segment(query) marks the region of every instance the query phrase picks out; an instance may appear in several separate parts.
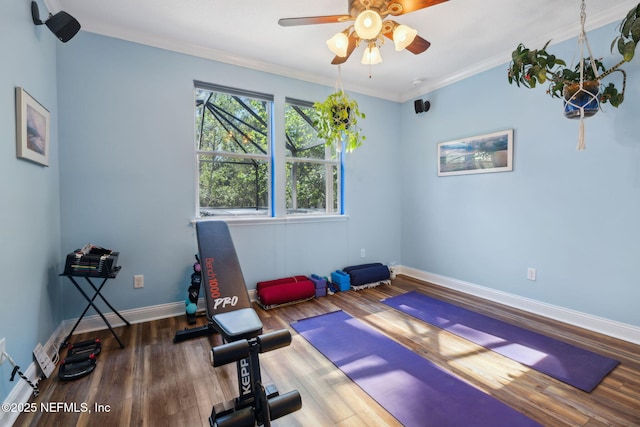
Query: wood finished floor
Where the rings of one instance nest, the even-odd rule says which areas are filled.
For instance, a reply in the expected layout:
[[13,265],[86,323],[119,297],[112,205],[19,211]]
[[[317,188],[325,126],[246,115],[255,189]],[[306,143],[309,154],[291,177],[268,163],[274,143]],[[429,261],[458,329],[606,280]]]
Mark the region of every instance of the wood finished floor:
[[[302,394],[303,406],[301,410],[274,421],[273,426],[351,426],[355,427],[400,426],[397,421],[293,330],[288,325],[293,321],[340,309],[376,328],[431,361],[546,426],[628,427],[640,425],[640,346],[539,317],[491,302],[400,276],[390,285],[357,292],[350,291],[268,311],[255,307],[267,330],[290,328],[293,336],[291,346],[262,354],[260,358],[264,382],[273,382],[282,393],[296,388]],[[209,363],[210,347],[221,343],[219,336],[204,337],[176,344],[172,342],[176,330],[187,327],[185,317],[180,316],[115,329],[127,347],[122,350],[107,330],[76,336],[75,341],[100,337],[104,343],[95,372],[77,381],[61,382],[55,376],[40,383],[40,397],[30,400],[36,403],[69,402],[80,407],[84,402],[92,412],[24,413],[13,426],[109,426],[207,426],[212,404],[234,398],[237,392],[235,364],[214,368]],[[583,392],[440,329],[413,319],[380,303],[381,299],[410,291],[415,290],[545,334],[619,360],[621,364],[591,393]],[[109,408],[108,412],[96,413],[94,409],[96,404]]]

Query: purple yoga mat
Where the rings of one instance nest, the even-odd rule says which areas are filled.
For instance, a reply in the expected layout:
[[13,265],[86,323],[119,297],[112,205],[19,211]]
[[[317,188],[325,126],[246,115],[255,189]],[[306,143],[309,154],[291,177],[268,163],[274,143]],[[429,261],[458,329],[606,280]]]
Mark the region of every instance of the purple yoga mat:
[[541,426],[539,424],[493,397],[477,389],[432,363],[371,327],[341,311],[337,311],[291,323],[293,328],[406,427],[502,427]]
[[552,338],[427,296],[414,291],[398,296],[387,298],[382,302],[398,310],[411,315],[416,318],[448,331],[529,367],[587,392],[591,391],[621,362]]

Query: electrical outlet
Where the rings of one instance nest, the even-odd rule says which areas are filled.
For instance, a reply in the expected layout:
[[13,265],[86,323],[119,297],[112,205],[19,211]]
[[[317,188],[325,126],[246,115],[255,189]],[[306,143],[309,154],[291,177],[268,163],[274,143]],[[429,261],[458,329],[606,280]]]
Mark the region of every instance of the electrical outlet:
[[3,337],[0,341],[0,364],[4,363],[5,359],[4,353],[6,352],[6,339],[4,338]]
[[366,253],[364,248],[361,248],[360,254],[361,258],[364,258]]
[[143,288],[144,286],[144,275],[134,275],[134,288]]
[[537,280],[536,279],[536,269],[534,268],[529,267],[527,270],[527,279],[533,281]]

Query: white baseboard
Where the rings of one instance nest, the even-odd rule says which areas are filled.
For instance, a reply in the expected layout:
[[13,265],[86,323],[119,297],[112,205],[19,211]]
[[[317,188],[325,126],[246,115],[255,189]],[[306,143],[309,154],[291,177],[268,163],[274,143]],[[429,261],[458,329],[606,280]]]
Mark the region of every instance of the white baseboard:
[[[184,302],[175,302],[140,308],[127,310],[119,310],[120,315],[126,319],[129,323],[133,324],[177,316],[185,314],[185,306]],[[106,329],[107,327],[101,317],[97,314],[89,316],[85,316],[73,333],[78,334],[96,331]],[[112,327],[124,326],[126,324],[113,312],[103,313]],[[63,321],[61,326],[67,335],[77,321],[77,318]],[[203,309],[204,305],[199,301],[199,307]]]
[[400,265],[398,273],[406,275],[427,282],[510,306],[538,315],[550,318],[589,330],[600,333],[636,344],[640,344],[640,328],[627,324],[565,308],[485,287],[456,279]]
[[[135,309],[118,311],[131,324],[141,323],[166,318],[179,316],[185,314],[185,304],[182,302],[174,302]],[[106,329],[106,326],[99,314],[89,316],[85,316],[73,333],[77,334]],[[114,312],[103,313],[113,328],[126,325]],[[63,321],[61,327],[67,334],[75,324],[78,318]],[[204,298],[200,298],[198,302],[198,310],[205,310],[205,305]],[[255,301],[256,295],[256,290],[248,290],[250,301]]]

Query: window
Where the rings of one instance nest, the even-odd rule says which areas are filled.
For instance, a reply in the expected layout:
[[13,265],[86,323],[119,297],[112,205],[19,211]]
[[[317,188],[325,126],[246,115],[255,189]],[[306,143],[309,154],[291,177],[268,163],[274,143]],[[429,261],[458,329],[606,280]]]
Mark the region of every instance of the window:
[[[195,82],[195,127],[198,180],[197,217],[221,216],[230,217],[303,215],[307,214],[324,215],[343,214],[342,193],[342,154],[333,148],[327,147],[324,140],[319,139],[313,125],[315,111],[311,102],[286,98],[284,128],[282,132],[284,149],[273,150],[272,124],[273,96],[200,82]],[[285,182],[275,182],[273,176],[285,176]],[[277,206],[283,206],[286,212],[276,212]],[[280,168],[278,174],[274,174],[274,168]]]
[[334,149],[325,145],[325,141],[318,138],[317,133],[313,126],[315,111],[311,103],[287,98],[285,110],[286,181],[286,207],[288,215],[310,214],[336,214],[341,212],[341,168],[340,153]]
[[218,216],[269,215],[271,152],[271,131],[270,126],[272,106],[272,96],[252,93],[219,86],[196,82],[195,93],[196,128],[196,147],[198,167],[198,216]]

